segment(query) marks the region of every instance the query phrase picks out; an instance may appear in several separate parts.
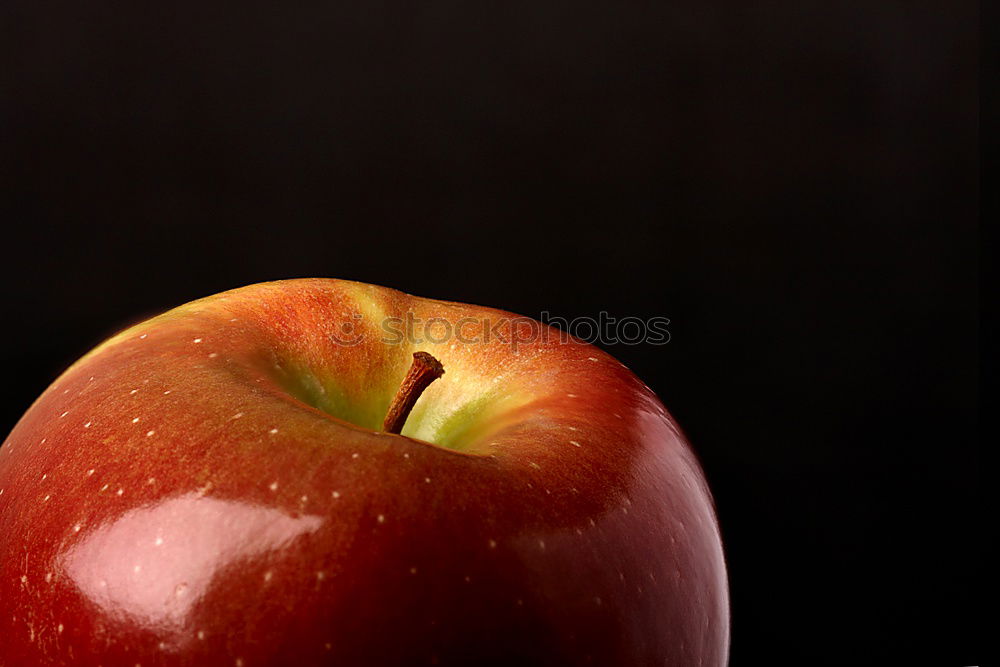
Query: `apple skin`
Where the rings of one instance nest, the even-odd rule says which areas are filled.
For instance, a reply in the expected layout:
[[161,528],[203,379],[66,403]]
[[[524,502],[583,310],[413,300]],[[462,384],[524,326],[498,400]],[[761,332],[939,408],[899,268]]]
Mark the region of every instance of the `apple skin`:
[[[345,281],[309,279],[252,285],[187,304],[120,333],[79,360],[35,401],[0,449],[0,665],[450,665],[725,665],[729,654],[729,610],[726,571],[712,500],[697,460],[677,426],[655,395],[619,362],[591,345],[560,342],[557,336],[510,345],[523,323],[506,326],[507,340],[386,345],[380,323],[385,316],[481,320],[514,317],[502,311],[414,297],[393,290]],[[435,354],[447,371],[422,395],[401,436],[379,433],[375,425],[418,348]],[[337,344],[351,326],[357,345]],[[316,408],[352,417],[354,425]]]

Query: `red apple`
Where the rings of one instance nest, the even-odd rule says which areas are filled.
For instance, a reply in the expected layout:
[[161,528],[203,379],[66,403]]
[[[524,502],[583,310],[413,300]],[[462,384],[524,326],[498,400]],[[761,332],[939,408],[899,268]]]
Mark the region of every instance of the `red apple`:
[[[117,334],[74,364],[30,407],[0,449],[0,666],[32,665],[420,665],[724,665],[728,656],[729,614],[726,572],[712,500],[698,463],[674,421],[649,389],[619,362],[591,345],[561,340],[558,332],[502,311],[414,297],[386,288],[335,280],[294,280],[245,287],[184,305]],[[400,436],[382,431],[382,422],[417,350],[432,353],[446,370],[418,399]],[[433,325],[423,343],[398,335],[407,316]]]

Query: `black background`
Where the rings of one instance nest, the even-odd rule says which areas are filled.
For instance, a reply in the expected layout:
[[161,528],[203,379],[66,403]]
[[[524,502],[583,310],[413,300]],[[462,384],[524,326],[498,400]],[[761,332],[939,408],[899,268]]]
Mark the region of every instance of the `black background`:
[[260,280],[306,276],[341,277],[393,286],[416,294],[495,306],[531,315],[670,317],[672,340],[667,346],[607,346],[660,394],[693,439],[716,495],[732,578],[733,664],[971,664],[983,659],[977,616],[979,557],[978,518],[977,7],[970,2],[713,2],[399,1],[151,3],[5,1],[0,92],[3,197],[0,427],[6,431],[62,368],[114,330],[184,301]]

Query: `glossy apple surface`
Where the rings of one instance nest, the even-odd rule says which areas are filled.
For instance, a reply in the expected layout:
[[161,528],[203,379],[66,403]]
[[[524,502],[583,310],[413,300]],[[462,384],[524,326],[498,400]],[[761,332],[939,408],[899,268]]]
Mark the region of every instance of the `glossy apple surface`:
[[[199,300],[144,322],[108,340],[71,367],[32,405],[0,448],[0,665],[449,665],[724,665],[728,655],[729,613],[725,565],[711,497],[689,445],[655,395],[615,359],[588,344],[566,343],[498,310],[419,298],[365,284],[319,279],[259,284]],[[399,436],[379,432],[381,420],[416,350],[428,350],[444,364],[445,374],[425,391]],[[408,315],[420,322],[438,318],[433,340],[417,344],[391,335]],[[462,341],[443,332],[464,326]]]

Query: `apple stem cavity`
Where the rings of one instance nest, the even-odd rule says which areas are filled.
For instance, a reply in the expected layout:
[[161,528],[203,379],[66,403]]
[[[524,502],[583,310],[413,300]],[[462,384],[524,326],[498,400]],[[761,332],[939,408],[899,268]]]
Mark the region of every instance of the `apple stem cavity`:
[[421,351],[413,353],[413,361],[390,405],[383,423],[383,430],[388,433],[399,434],[417,400],[425,389],[435,380],[444,374],[444,369],[441,363],[433,356],[426,352]]

